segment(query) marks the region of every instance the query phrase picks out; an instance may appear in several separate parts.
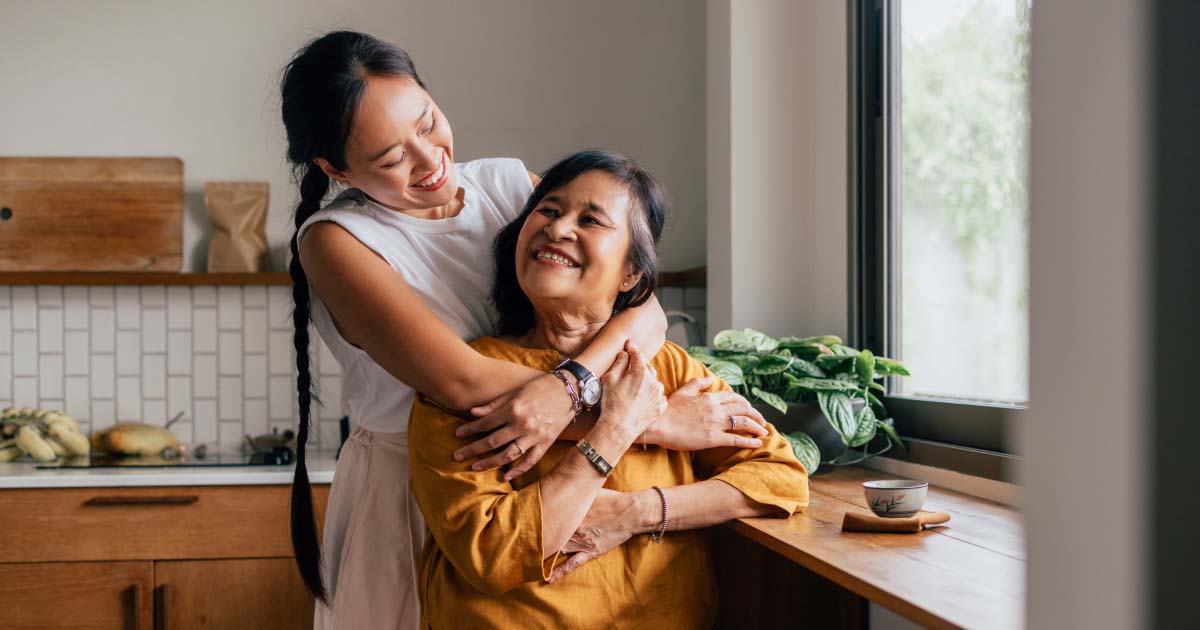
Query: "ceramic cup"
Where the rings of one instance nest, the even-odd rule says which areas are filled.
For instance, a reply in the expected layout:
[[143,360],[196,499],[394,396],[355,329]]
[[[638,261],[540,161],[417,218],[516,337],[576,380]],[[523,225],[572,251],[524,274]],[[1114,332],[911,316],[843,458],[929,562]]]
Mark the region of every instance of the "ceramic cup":
[[882,517],[897,518],[913,516],[921,509],[926,498],[928,483],[915,480],[881,480],[863,482],[867,503],[875,514]]

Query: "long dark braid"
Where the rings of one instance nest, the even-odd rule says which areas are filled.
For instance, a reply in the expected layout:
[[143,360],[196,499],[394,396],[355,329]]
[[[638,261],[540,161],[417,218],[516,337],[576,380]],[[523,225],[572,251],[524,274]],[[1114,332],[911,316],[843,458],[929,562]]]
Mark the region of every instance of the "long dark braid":
[[297,53],[285,70],[282,82],[282,117],[288,140],[288,159],[295,170],[300,190],[300,202],[295,212],[295,232],[290,242],[291,260],[289,266],[293,289],[299,423],[297,437],[296,467],[291,499],[291,537],[296,560],[303,582],[317,599],[328,605],[329,595],[324,585],[312,494],[306,466],[305,449],[309,434],[313,399],[309,352],[310,296],[308,280],[299,258],[299,236],[301,227],[319,210],[329,188],[330,178],[313,161],[322,157],[341,172],[346,168],[344,150],[368,77],[409,76],[423,87],[409,55],[402,49],[364,34],[341,31],[330,33],[310,42]]
[[294,552],[305,583],[316,598],[328,604],[327,594],[321,575],[320,550],[316,532],[315,513],[310,483],[306,467],[305,448],[309,433],[312,396],[309,344],[310,300],[308,280],[299,259],[298,237],[301,226],[318,211],[328,189],[329,177],[316,165],[309,165],[300,183],[301,201],[295,213],[295,232],[290,243],[291,258],[289,272],[292,280],[294,339],[296,355],[299,414],[296,466],[291,496],[291,533]]

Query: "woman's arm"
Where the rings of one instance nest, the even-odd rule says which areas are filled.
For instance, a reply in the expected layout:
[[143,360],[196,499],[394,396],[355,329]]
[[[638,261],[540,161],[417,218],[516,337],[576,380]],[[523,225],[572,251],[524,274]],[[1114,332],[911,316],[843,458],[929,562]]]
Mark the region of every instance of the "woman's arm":
[[[528,367],[484,357],[473,350],[423,303],[400,274],[343,228],[330,221],[311,226],[300,245],[300,258],[310,283],[334,319],[342,336],[350,343],[364,350],[382,367],[399,380],[454,409],[466,409],[493,399],[536,378],[541,373]],[[565,412],[571,403],[565,393],[555,403]]]

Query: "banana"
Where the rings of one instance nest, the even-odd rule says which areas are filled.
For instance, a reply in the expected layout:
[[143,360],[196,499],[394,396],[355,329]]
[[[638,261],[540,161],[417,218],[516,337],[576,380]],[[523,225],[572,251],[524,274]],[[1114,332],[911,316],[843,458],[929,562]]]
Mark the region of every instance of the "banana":
[[[65,448],[67,452],[73,455],[87,455],[90,451],[90,445],[88,439],[76,430],[71,430],[71,425],[65,422],[60,421],[50,424],[48,432],[50,436],[60,443]],[[67,419],[75,422],[68,417]]]
[[55,455],[55,458],[62,457],[67,455],[67,449],[59,441],[49,437],[43,436],[43,440],[51,447]]
[[55,450],[44,440],[39,430],[31,425],[26,425],[21,427],[17,434],[17,445],[25,452],[37,460],[45,462],[56,460]]
[[24,453],[20,447],[16,445],[12,445],[4,448],[0,448],[0,463],[10,462],[21,457]]
[[73,432],[77,433],[81,432],[80,426],[76,420],[67,414],[55,411],[48,414],[43,419],[47,426],[52,427],[56,425],[65,425],[70,428]]

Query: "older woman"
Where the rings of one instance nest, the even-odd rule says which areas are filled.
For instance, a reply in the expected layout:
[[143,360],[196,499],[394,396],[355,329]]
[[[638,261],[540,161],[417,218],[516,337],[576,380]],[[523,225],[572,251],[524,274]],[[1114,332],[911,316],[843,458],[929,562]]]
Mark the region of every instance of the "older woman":
[[[579,419],[589,429],[583,441],[555,443],[533,469],[508,482],[501,471],[478,472],[452,455],[463,444],[453,436],[460,419],[427,402],[414,405],[409,428],[413,491],[430,529],[421,558],[422,627],[469,627],[576,628],[626,626],[684,628],[711,626],[717,604],[713,569],[700,528],[740,517],[769,515],[785,517],[808,505],[806,473],[773,427],[757,449],[716,448],[697,452],[675,451],[637,442],[660,410],[662,397],[708,370],[670,343],[649,360],[630,344],[602,380],[603,398],[595,413]],[[471,343],[481,354],[549,372],[580,351],[615,313],[648,299],[656,286],[657,266],[654,248],[664,224],[666,193],[649,174],[621,155],[584,151],[553,166],[534,191],[521,216],[498,235],[495,248],[497,276],[493,297],[501,317],[501,338],[483,337]],[[576,398],[581,384],[563,371],[560,377]],[[710,389],[729,389],[718,380]]]

